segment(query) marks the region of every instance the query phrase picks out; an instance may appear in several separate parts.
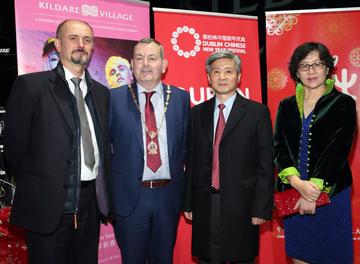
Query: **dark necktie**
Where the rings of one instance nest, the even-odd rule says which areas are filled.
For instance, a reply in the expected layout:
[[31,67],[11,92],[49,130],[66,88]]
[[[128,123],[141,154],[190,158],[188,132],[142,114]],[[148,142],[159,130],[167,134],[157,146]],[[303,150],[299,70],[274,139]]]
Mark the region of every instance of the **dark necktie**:
[[219,161],[219,147],[223,133],[225,126],[225,120],[223,112],[224,107],[226,106],[224,104],[220,104],[218,105],[219,111],[219,115],[216,128],[214,141],[213,152],[212,176],[212,186],[217,190],[218,190],[220,186],[219,173],[220,175],[219,168],[220,168]]
[[[151,92],[145,92],[146,99],[145,108],[145,123],[148,130],[148,133],[146,133],[146,147],[147,163],[147,167],[151,169],[154,173],[158,170],[161,165],[160,151],[160,147],[158,141],[158,139],[156,121],[154,110],[152,103],[150,99],[151,97],[155,92]],[[154,138],[150,138],[149,134]]]
[[76,100],[77,104],[77,108],[80,121],[80,127],[81,137],[84,154],[84,161],[86,166],[92,170],[95,164],[94,147],[92,142],[91,133],[85,108],[85,103],[82,92],[80,88],[80,83],[82,79],[74,77],[70,79],[74,83],[75,87],[74,93]]

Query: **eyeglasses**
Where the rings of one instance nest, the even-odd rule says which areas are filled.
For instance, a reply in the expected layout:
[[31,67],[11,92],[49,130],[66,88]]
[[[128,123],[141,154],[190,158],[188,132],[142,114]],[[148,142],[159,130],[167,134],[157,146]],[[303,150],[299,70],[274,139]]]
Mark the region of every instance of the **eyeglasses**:
[[318,71],[318,70],[322,70],[325,65],[325,63],[321,61],[316,61],[318,62],[315,62],[311,64],[299,64],[297,67],[299,70],[304,72],[309,70],[311,66],[313,68],[311,69]]

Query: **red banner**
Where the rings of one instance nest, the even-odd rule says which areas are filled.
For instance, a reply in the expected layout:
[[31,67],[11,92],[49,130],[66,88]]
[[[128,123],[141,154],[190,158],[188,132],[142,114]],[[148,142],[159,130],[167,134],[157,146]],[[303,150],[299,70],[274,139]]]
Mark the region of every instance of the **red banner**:
[[258,22],[256,17],[243,16],[213,13],[154,8],[155,30],[156,39],[164,45],[165,55],[169,62],[169,67],[164,81],[183,88],[190,92],[192,104],[198,104],[212,97],[213,93],[207,82],[205,67],[206,58],[214,51],[224,49],[231,50],[241,57],[243,66],[241,83],[239,85],[239,91],[244,96],[261,102],[261,89],[259,59],[258,34]]
[[[313,41],[320,42],[326,45],[335,58],[335,68],[334,77],[336,81],[335,85],[341,91],[352,96],[356,100],[357,108],[359,110],[360,64],[360,32],[359,28],[360,18],[360,8],[352,8],[350,9],[328,9],[326,10],[270,12],[266,12],[266,30],[268,94],[268,103],[274,121],[278,104],[280,100],[295,93],[295,85],[288,72],[287,67],[292,53],[297,46],[308,41]],[[358,132],[350,159],[354,179],[352,200],[353,216],[353,235],[355,252],[354,263],[360,263],[360,197],[359,193],[360,181],[356,176],[360,174],[360,148],[358,143],[359,134]],[[283,228],[280,222],[273,221],[274,263],[286,263],[284,244],[283,240],[284,236]],[[360,124],[358,115],[358,126]]]
[[[170,62],[164,81],[189,91],[192,104],[195,105],[211,98],[214,94],[208,84],[205,67],[206,58],[213,52],[221,49],[231,50],[242,58],[242,77],[238,90],[243,96],[261,102],[261,90],[259,56],[258,35],[258,22],[256,17],[200,12],[154,8],[155,32],[156,39],[164,45],[165,57]],[[174,256],[174,264],[180,264],[196,263],[191,257],[191,226],[181,216]],[[272,258],[271,236],[270,225],[263,227],[261,245],[266,242],[267,246],[261,246],[261,250],[260,263],[268,263],[266,259]]]

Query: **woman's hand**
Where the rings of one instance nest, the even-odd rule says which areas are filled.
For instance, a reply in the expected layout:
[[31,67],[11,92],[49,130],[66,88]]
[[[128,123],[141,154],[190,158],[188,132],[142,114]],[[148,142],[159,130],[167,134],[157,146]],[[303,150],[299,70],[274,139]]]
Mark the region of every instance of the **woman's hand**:
[[294,209],[300,208],[299,214],[300,212],[300,215],[309,214],[315,214],[316,208],[316,202],[309,202],[302,197],[301,197],[296,204]]
[[294,188],[300,193],[303,198],[309,202],[316,202],[319,197],[321,192],[319,188],[312,182],[304,180],[302,180],[297,176],[291,176],[287,178],[289,179],[290,185]]

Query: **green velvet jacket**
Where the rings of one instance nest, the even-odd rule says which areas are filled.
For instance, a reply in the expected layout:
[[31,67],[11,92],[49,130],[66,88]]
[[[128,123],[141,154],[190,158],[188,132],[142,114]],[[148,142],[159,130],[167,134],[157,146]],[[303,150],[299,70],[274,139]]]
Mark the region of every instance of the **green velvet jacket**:
[[[354,132],[356,127],[356,106],[355,102],[351,97],[336,90],[332,80],[327,80],[327,88],[325,93],[318,101],[316,105],[312,116],[309,133],[308,156],[307,171],[311,182],[312,181],[324,191],[334,195],[352,184],[352,176],[348,160],[348,156],[351,150]],[[287,98],[281,101],[279,105],[275,124],[274,139],[274,157],[278,172],[277,190],[282,191],[290,187],[286,177],[290,175],[299,175],[298,169],[299,157],[299,146],[302,127],[303,105],[304,91],[302,85],[298,84],[296,90],[296,95]]]

